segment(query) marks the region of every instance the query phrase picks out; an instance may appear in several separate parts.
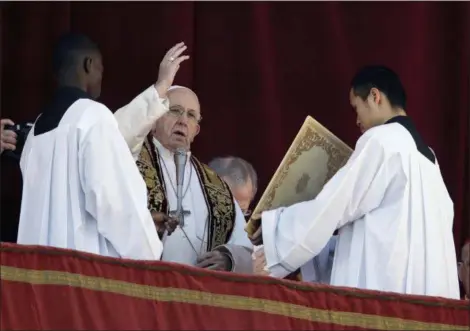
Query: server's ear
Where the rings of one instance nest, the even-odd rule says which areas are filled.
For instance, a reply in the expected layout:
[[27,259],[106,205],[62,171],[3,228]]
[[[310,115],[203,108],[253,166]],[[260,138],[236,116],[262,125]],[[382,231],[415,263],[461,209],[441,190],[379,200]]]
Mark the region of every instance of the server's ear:
[[92,62],[92,58],[90,57],[85,57],[83,64],[83,68],[85,72],[85,73],[89,74],[91,71]]
[[381,95],[380,91],[376,88],[372,88],[370,92],[370,96],[372,97],[372,102],[375,104],[379,104],[381,101]]
[[376,109],[382,102],[382,96],[380,92],[377,88],[372,88],[370,91],[368,96],[367,97],[366,102],[369,107]]

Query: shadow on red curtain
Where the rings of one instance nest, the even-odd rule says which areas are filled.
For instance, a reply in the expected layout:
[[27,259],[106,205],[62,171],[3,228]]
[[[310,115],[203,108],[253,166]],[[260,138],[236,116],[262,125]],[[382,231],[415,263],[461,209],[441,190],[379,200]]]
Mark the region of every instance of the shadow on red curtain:
[[[88,2],[11,2],[2,4],[2,43],[1,104],[2,116],[18,122],[35,119],[52,92],[51,67],[50,61],[53,44],[58,36],[69,30],[79,31],[88,35],[101,46],[106,64],[102,101],[112,109],[118,108],[156,80],[159,62],[167,48],[180,41],[185,41],[189,46],[191,60],[183,66],[175,83],[192,87],[200,97],[204,119],[200,135],[196,139],[194,151],[204,161],[222,154],[238,155],[252,162],[259,173],[261,193],[280,162],[306,115],[312,115],[352,147],[359,135],[355,123],[355,115],[348,102],[349,81],[358,68],[367,64],[384,64],[396,70],[402,78],[409,97],[408,112],[426,140],[437,154],[448,189],[455,203],[455,233],[457,246],[470,234],[469,210],[463,211],[470,200],[469,190],[470,182],[466,159],[469,153],[469,93],[470,4],[465,2],[445,3],[426,2],[364,3],[310,2],[299,3],[261,2],[218,3],[214,2],[132,3]],[[15,241],[21,194],[21,176],[16,164],[2,160],[2,240]]]

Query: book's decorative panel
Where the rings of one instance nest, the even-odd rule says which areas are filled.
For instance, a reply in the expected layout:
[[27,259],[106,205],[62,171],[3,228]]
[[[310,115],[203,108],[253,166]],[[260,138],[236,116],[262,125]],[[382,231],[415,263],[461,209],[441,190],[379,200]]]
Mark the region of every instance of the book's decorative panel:
[[[352,149],[313,118],[308,116],[286,154],[262,196],[253,213],[254,217],[264,211],[290,205],[315,198],[325,184],[347,161],[352,153]],[[247,222],[246,231],[251,235],[257,227],[251,219]]]

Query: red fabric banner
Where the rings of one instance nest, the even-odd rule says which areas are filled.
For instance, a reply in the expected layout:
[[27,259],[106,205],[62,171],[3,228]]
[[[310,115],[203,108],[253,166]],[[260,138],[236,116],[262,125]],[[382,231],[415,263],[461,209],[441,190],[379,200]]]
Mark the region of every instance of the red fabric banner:
[[316,329],[329,330],[423,330],[427,329],[468,330],[470,322],[468,302],[417,296],[406,296],[394,294],[315,285],[265,277],[254,277],[221,272],[209,271],[162,262],[140,262],[108,258],[61,249],[2,244],[0,249],[1,259],[1,306],[0,325],[2,330],[22,329],[43,330],[91,329],[96,330],[112,329],[117,330],[131,329],[176,330],[308,330]]

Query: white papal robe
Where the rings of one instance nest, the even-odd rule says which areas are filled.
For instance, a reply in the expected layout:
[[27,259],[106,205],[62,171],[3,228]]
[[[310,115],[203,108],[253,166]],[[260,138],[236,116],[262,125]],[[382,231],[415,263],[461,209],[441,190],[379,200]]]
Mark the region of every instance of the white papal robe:
[[316,199],[262,213],[262,230],[267,267],[273,277],[283,277],[302,266],[302,271],[325,246],[335,230],[339,229],[331,277],[331,285],[343,286],[411,294],[438,296],[459,299],[459,291],[456,266],[456,256],[452,232],[453,218],[453,205],[436,162],[432,162],[418,151],[416,143],[409,131],[399,123],[390,123],[373,128],[364,133],[358,141],[355,150],[347,164],[326,184]]
[[[195,265],[197,257],[206,252],[208,230],[206,226],[208,212],[201,185],[188,156],[188,161],[186,165],[183,190],[185,190],[190,177],[189,172],[192,171],[191,181],[188,191],[183,200],[183,206],[185,210],[189,210],[191,214],[185,218],[184,232],[179,227],[170,236],[166,236],[162,239],[164,246],[162,260],[190,265]],[[154,93],[151,87],[132,101],[129,105],[118,110],[115,114],[120,130],[131,150],[135,160],[138,159],[144,140],[159,117],[166,111],[168,106],[167,101],[160,98],[154,106],[148,107],[150,95]],[[244,230],[246,222],[238,203],[234,200],[236,215],[234,228],[229,241],[223,247],[219,247],[222,251],[227,250],[232,258],[232,271],[242,273],[252,273],[252,265],[251,254],[253,247]],[[162,166],[162,172],[164,176],[168,202],[170,210],[176,210],[176,196],[170,181],[175,185],[176,181],[176,169],[172,153],[162,146],[158,141],[154,140],[155,145],[162,160],[165,164],[166,169]]]
[[[188,161],[185,166],[185,170],[183,188],[184,196],[182,204],[184,210],[190,211],[189,215],[185,217],[185,224],[183,228],[179,227],[169,236],[165,236],[162,240],[164,245],[162,260],[190,265],[195,265],[197,262],[197,257],[205,253],[207,248],[208,226],[209,227],[207,206],[199,179],[193,164],[189,162],[190,158],[190,152],[188,152]],[[176,168],[173,153],[164,147],[154,138],[154,143],[161,158],[162,166],[162,172],[165,183],[168,204],[170,210],[176,210],[177,204],[176,191],[172,188],[176,187]],[[245,247],[249,251],[252,249],[252,245],[247,236],[244,230],[245,220],[244,216],[237,202],[234,200],[236,216],[234,228],[227,245],[235,245]],[[232,254],[234,271],[243,263],[236,254]],[[247,251],[248,263],[250,270],[252,266],[249,252]]]
[[[42,245],[73,249],[107,256],[137,259],[156,260],[160,258],[163,248],[147,206],[146,187],[128,147],[119,130],[117,121],[107,107],[82,95],[74,95],[85,92],[67,91],[65,99],[72,97],[78,99],[69,107],[64,109],[56,127],[38,135],[34,134],[36,124],[31,130],[26,141],[20,162],[23,178],[23,192],[18,237],[18,244]],[[158,95],[150,96],[147,90],[148,101],[159,101]],[[40,116],[55,117],[56,109]]]

